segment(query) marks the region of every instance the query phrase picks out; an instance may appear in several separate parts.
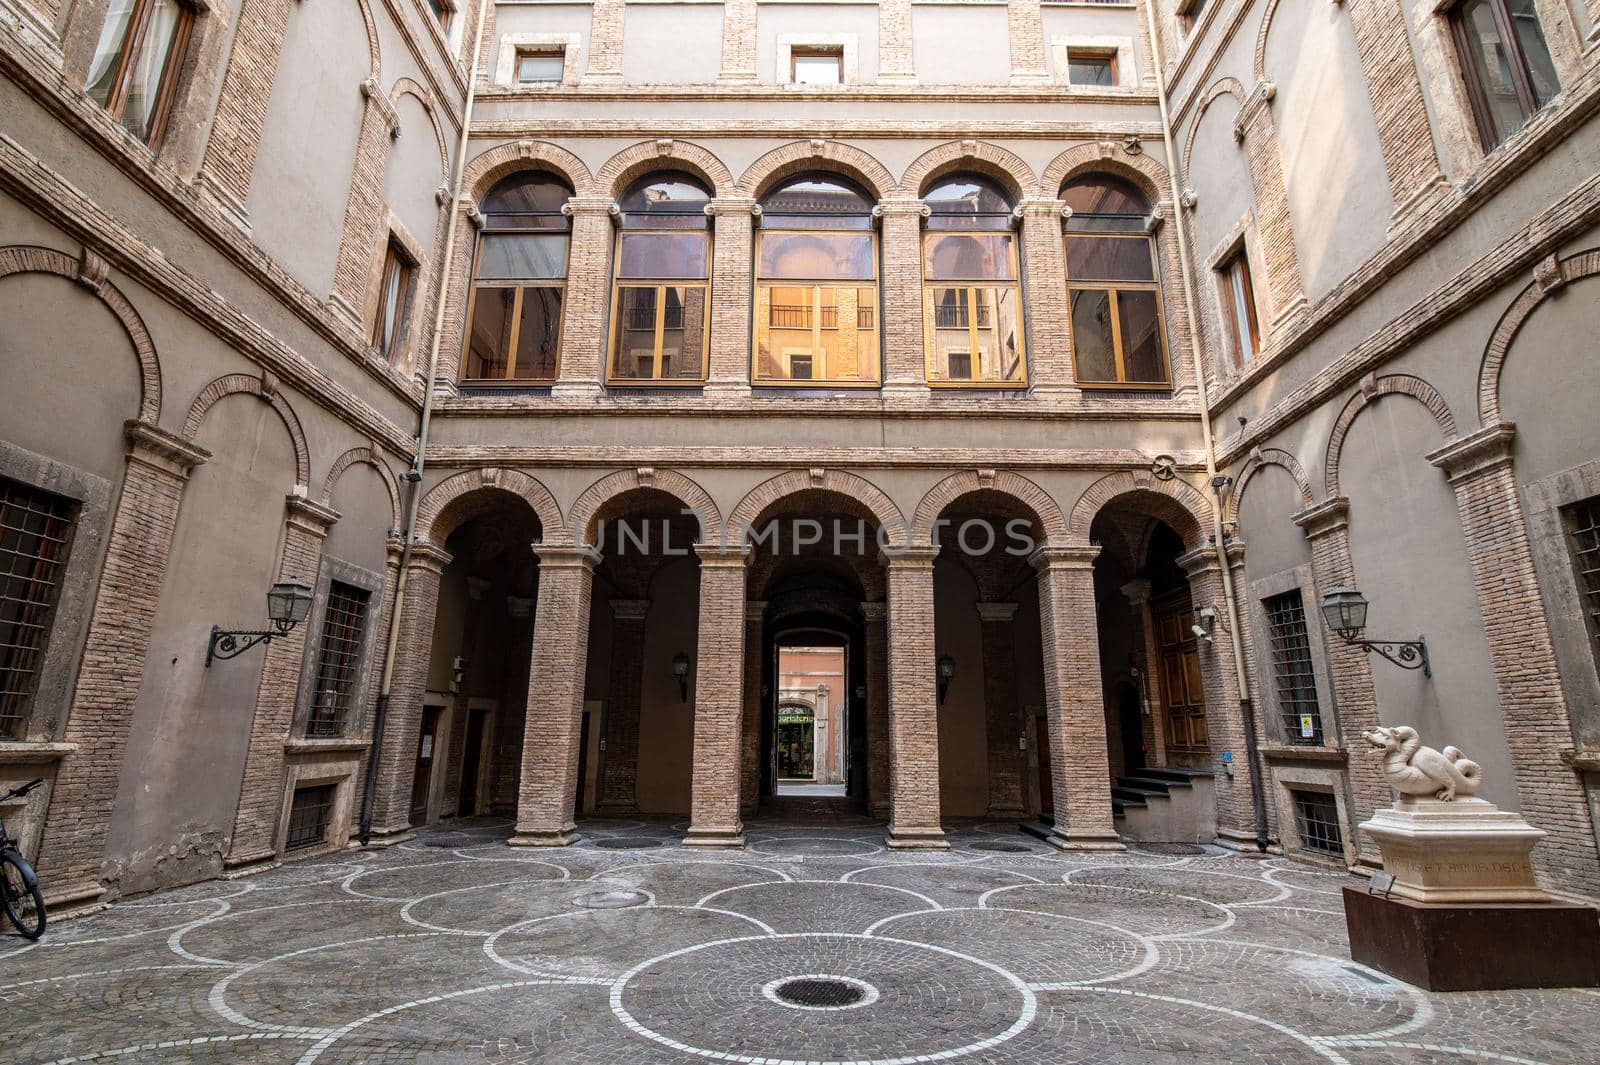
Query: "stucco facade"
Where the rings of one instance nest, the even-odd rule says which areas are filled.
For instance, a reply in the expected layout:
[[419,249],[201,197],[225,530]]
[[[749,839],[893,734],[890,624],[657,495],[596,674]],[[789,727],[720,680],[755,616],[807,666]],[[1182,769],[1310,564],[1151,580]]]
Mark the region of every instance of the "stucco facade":
[[[1162,780],[1210,776],[1216,840],[1353,866],[1376,862],[1355,828],[1386,795],[1362,728],[1408,723],[1484,766],[1485,794],[1551,834],[1535,853],[1540,880],[1563,894],[1600,897],[1600,586],[1586,583],[1581,522],[1600,493],[1591,338],[1600,328],[1600,44],[1594,0],[1535,3],[1557,90],[1494,148],[1482,146],[1445,5],[1409,0],[1046,3],[563,2],[460,4],[208,0],[190,9],[154,148],[89,93],[107,4],[0,1],[0,486],[71,512],[42,627],[0,735],[0,782],[47,778],[13,820],[57,908],[248,869],[472,813],[514,815],[517,845],[568,844],[587,813],[687,816],[686,845],[741,847],[743,819],[774,808],[780,645],[845,648],[834,703],[846,808],[884,818],[891,847],[941,847],[948,819],[1048,820],[1062,848],[1116,848],[1120,832],[1161,833]],[[671,227],[705,235],[697,273],[627,275],[622,248],[642,209],[619,206],[664,174],[697,191]],[[993,277],[940,282],[932,254],[951,182],[989,189],[1004,207],[978,228],[1010,250]],[[779,233],[848,230],[872,254],[837,305],[824,276],[771,274]],[[1433,673],[1403,671],[1330,633],[1316,603],[1340,584],[1366,592],[1374,636],[1426,639]],[[267,587],[294,578],[314,591],[308,618],[264,647],[207,664],[211,627],[260,629]],[[548,305],[549,374],[486,371],[483,308],[509,291],[511,365]],[[506,232],[562,241],[559,270],[494,275],[489,250]],[[800,226],[795,181],[836,182],[862,209]],[[1085,232],[1138,245],[1134,275],[1083,275]],[[795,323],[850,334],[849,347],[783,350],[780,382],[760,352]],[[494,198],[530,175],[559,192],[559,210],[510,212]],[[999,318],[975,293],[1012,292],[1008,369],[977,338]],[[623,333],[653,330],[655,379],[623,379]],[[1103,186],[1139,204],[1099,229],[1078,193]],[[618,293],[641,276],[655,286],[654,318],[621,315]],[[1115,374],[1093,368],[1089,331],[1114,333]],[[1227,281],[1248,267],[1251,351]],[[837,84],[793,84],[803,56],[831,63]],[[703,372],[663,380],[673,336]],[[780,319],[777,293],[804,288],[815,302]],[[852,380],[814,371],[840,350]],[[1338,830],[1310,832],[1324,801]]]

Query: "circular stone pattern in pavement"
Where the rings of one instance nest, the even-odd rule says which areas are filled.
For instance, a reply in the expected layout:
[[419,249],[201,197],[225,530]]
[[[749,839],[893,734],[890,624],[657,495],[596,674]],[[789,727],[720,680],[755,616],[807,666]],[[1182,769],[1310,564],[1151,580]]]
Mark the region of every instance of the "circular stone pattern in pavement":
[[[611,985],[611,1010],[633,1033],[684,1054],[734,1062],[852,1063],[882,1065],[957,1058],[999,1046],[1031,1025],[1038,1005],[1033,993],[1019,978],[995,965],[951,949],[891,938],[844,934],[804,933],[719,940],[678,950],[638,965]],[[861,994],[858,1001],[820,1008],[779,998],[784,989],[843,997],[844,989]],[[844,988],[798,987],[807,983],[835,982]]]

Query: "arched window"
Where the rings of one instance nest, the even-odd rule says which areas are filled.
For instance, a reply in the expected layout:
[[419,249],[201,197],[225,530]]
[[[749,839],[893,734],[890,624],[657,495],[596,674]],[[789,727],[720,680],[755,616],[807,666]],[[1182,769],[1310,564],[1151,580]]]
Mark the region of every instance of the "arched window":
[[612,320],[611,382],[618,383],[695,384],[704,380],[709,342],[709,246],[705,208],[712,194],[700,181],[685,173],[667,172],[650,175],[631,187],[621,198],[622,231],[618,238]]
[[763,198],[758,244],[754,338],[754,383],[780,384],[821,383],[845,386],[875,384],[879,378],[877,252],[871,219],[872,200],[862,189],[834,175],[810,174],[790,179]]
[[478,243],[463,369],[464,381],[551,382],[556,378],[570,227],[562,208],[573,191],[556,177],[540,172],[522,172],[500,182],[481,200],[482,232]]
[[1090,174],[1070,180],[1060,194],[1072,212],[1066,223],[1066,268],[1077,381],[1080,385],[1125,388],[1168,388],[1170,383],[1153,243],[1148,231],[1150,204],[1141,191],[1125,179],[1103,174]]
[[962,174],[941,180],[923,196],[932,212],[923,241],[925,356],[928,383],[938,386],[1019,386],[1026,382],[1016,252],[1010,226],[1012,202],[997,184],[978,175]]

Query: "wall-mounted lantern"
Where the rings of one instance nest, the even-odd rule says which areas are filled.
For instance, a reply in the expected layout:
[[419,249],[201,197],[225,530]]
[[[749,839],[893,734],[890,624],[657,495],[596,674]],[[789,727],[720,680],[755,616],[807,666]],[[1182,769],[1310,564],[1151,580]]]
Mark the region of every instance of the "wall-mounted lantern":
[[955,675],[956,669],[956,662],[953,656],[947,653],[938,657],[936,670],[938,704],[942,705],[947,694],[949,686]]
[[1376,651],[1381,656],[1402,668],[1410,670],[1421,669],[1425,677],[1432,678],[1431,666],[1424,637],[1419,635],[1415,641],[1369,640],[1364,638],[1369,601],[1356,590],[1348,587],[1336,587],[1322,597],[1320,607],[1327,625],[1349,645],[1361,647],[1369,653]]
[[258,644],[269,643],[274,637],[285,635],[308,616],[313,598],[312,588],[296,577],[274,584],[267,594],[268,616],[274,628],[266,630],[223,630],[216,626],[212,627],[205,665],[208,669],[213,659],[230,659]]
[[688,678],[691,662],[689,655],[684,652],[678,652],[672,660],[672,672],[678,682],[680,689],[680,699],[683,703],[687,701],[689,683]]

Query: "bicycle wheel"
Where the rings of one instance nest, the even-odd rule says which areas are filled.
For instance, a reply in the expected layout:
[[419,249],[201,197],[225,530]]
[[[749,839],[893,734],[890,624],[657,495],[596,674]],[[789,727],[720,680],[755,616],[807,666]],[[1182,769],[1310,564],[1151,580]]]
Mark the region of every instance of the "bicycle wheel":
[[46,915],[42,896],[35,881],[30,887],[27,865],[19,855],[11,851],[0,852],[0,906],[9,920],[26,939],[36,940],[42,935],[46,924]]

